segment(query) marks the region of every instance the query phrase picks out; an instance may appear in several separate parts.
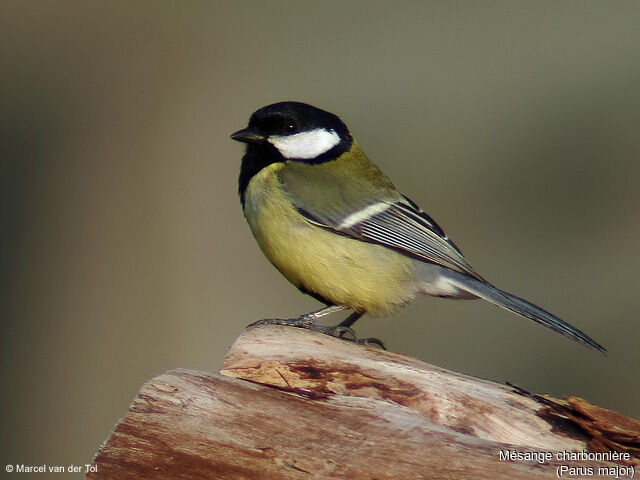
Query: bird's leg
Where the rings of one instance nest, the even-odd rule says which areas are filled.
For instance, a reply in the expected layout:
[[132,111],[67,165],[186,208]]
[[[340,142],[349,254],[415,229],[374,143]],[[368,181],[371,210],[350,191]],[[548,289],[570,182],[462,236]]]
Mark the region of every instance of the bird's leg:
[[349,328],[360,318],[363,316],[363,313],[357,312],[353,312],[343,321],[338,325],[338,327],[342,327]]
[[322,328],[329,328],[319,326],[314,322],[323,317],[346,309],[346,306],[335,305],[331,305],[318,310],[307,313],[295,318],[283,319],[275,318],[267,319],[263,319],[250,324],[249,327],[259,325],[282,325],[302,328],[306,328],[314,330]]
[[337,325],[330,327],[332,331],[331,335],[336,337],[355,342],[359,342],[357,335],[354,330],[350,328],[360,317],[362,317],[363,313],[353,311],[347,318]]
[[348,341],[368,345],[375,345],[385,349],[383,342],[376,338],[359,339],[355,331],[350,328],[364,313],[353,312],[343,321],[337,325],[333,326],[327,326],[317,325],[316,321],[325,316],[345,310],[348,307],[337,305],[332,305],[324,308],[301,315],[295,318],[285,319],[274,318],[268,319],[263,319],[250,324],[249,327],[260,325],[282,325],[308,329],[322,333]]
[[380,339],[373,337],[359,339],[351,327],[358,319],[362,317],[363,313],[355,312],[348,316],[345,320],[338,325],[333,328],[341,339],[344,332],[348,333],[354,337],[354,342],[367,345],[374,345],[386,350],[384,343]]
[[334,326],[327,326],[317,325],[316,321],[325,316],[345,310],[347,307],[339,305],[332,305],[324,308],[301,315],[295,318],[285,319],[276,318],[259,320],[249,325],[249,327],[259,325],[282,325],[308,329],[326,334],[349,341],[358,342],[357,335],[349,326],[363,315],[360,313],[354,312],[344,321],[338,325]]

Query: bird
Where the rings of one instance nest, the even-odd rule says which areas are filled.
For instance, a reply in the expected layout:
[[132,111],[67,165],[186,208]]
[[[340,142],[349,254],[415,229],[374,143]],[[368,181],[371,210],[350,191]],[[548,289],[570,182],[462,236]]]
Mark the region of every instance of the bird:
[[[305,103],[294,101],[283,101],[260,108],[251,115],[247,127],[232,134],[231,139],[245,144],[246,149],[241,161],[238,190],[244,215],[261,250],[276,268],[298,289],[325,304],[324,308],[290,319],[270,319],[259,322],[281,324],[314,329],[342,336],[362,315],[385,316],[393,314],[422,294],[453,299],[481,299],[534,321],[583,345],[604,353],[606,349],[581,331],[536,305],[494,286],[474,269],[457,246],[431,217],[414,202],[398,190],[389,178],[365,154],[344,123],[337,115]],[[345,320],[332,329],[316,324],[321,317],[344,310],[352,311]]]

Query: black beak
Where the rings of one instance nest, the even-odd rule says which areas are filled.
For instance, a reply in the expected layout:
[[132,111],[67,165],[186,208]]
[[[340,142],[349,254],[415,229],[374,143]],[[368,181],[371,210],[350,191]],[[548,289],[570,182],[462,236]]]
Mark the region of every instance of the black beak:
[[250,127],[243,129],[236,132],[231,135],[230,138],[236,141],[247,143],[260,143],[266,141],[266,137],[253,129],[253,128]]

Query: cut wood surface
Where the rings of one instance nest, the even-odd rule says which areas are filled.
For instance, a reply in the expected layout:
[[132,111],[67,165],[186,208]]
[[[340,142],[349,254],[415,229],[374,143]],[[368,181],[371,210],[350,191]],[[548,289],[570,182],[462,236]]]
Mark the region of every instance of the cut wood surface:
[[[640,464],[640,423],[574,397],[562,401],[534,395],[511,387],[448,371],[402,355],[348,342],[303,329],[278,326],[262,326],[246,329],[231,347],[218,374],[179,370],[170,371],[145,383],[125,416],[93,460],[97,471],[87,474],[88,479],[307,479],[318,478],[355,479],[530,479],[557,478],[558,471],[568,478],[616,478],[630,478]],[[613,450],[630,458],[611,461],[558,459],[557,453],[588,452],[581,455],[610,455]]]

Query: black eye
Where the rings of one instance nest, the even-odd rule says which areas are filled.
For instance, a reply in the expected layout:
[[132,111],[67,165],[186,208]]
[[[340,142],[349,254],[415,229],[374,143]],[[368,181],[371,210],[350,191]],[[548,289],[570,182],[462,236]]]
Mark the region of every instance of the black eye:
[[286,135],[290,135],[294,134],[298,131],[298,127],[295,121],[288,121],[285,123],[284,130]]

